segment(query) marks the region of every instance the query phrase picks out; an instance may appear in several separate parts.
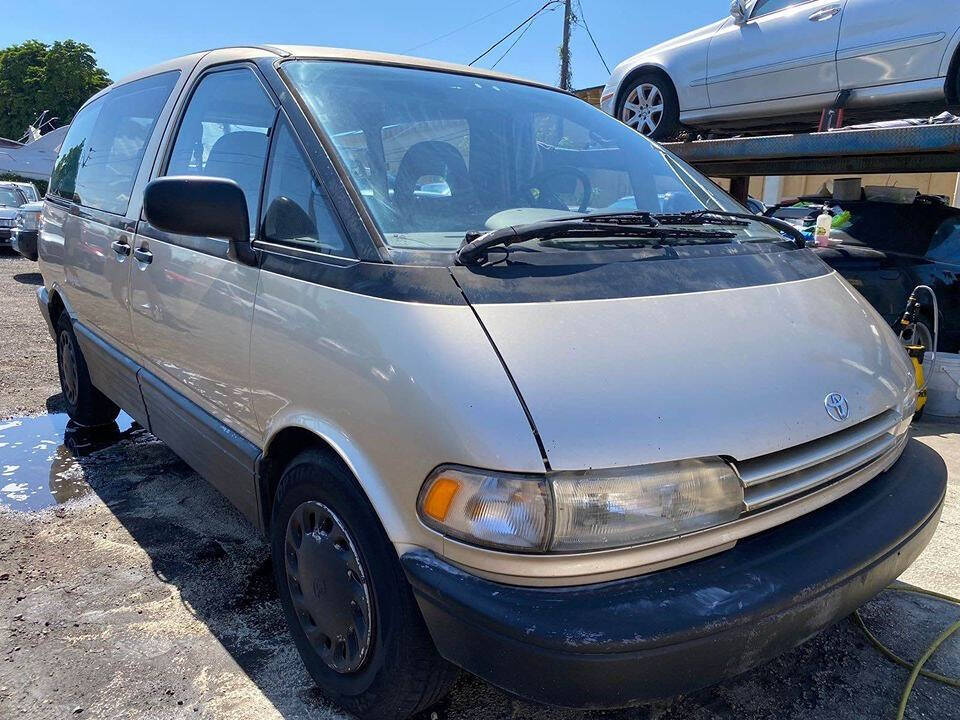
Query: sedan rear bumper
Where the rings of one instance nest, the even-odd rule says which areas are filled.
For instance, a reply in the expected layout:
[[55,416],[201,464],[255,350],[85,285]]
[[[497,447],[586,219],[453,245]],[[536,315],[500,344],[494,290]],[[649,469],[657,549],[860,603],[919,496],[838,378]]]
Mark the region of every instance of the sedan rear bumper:
[[497,686],[527,699],[570,707],[620,707],[703,688],[777,656],[844,617],[878,593],[905,570],[931,540],[941,510],[947,479],[945,464],[935,452],[913,440],[893,467],[856,491],[815,512],[739,542],[735,548],[704,559],[632,579],[577,587],[541,589],[498,584],[469,574],[424,550],[404,554],[402,561],[434,641],[444,657]]
[[38,234],[37,230],[31,230],[15,229],[12,235],[12,246],[20,255],[29,260],[37,262],[38,256],[37,248]]

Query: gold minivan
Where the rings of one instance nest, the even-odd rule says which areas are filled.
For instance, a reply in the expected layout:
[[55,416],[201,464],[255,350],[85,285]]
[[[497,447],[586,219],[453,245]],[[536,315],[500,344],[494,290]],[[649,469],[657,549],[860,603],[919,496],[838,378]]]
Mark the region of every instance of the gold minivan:
[[326,696],[362,718],[405,718],[443,697],[460,667],[524,698],[573,707],[619,707],[703,687],[771,658],[853,611],[898,576],[929,543],[946,490],[943,463],[907,435],[916,397],[911,364],[884,320],[782,222],[753,216],[706,178],[662,148],[566,92],[477,69],[388,55],[317,47],[225,48],[179,58],[121,81],[89,100],[73,119],[51,177],[39,238],[40,305],[56,341],[62,388],[73,420],[90,426],[112,420],[122,408],[185,459],[268,536],[282,609],[305,665]]

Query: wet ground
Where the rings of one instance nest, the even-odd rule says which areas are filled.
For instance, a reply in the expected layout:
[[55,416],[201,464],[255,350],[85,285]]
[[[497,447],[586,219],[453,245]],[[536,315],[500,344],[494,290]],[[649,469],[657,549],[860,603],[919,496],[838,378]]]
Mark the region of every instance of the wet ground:
[[115,423],[96,428],[83,428],[73,423],[65,413],[17,418],[0,421],[0,505],[19,511],[37,510],[64,503],[93,491],[84,476],[79,459],[118,442],[122,439],[143,430],[123,412]]
[[[0,400],[0,424],[0,718],[311,718],[343,718],[312,686],[282,623],[266,544],[233,508],[154,437],[124,418],[117,427],[91,434],[68,428],[64,415],[22,416],[24,407],[33,415],[62,406],[56,392],[35,379],[50,376],[48,367],[35,372],[28,362],[20,372],[31,377]],[[908,672],[884,659],[849,618],[778,659],[708,690],[645,708],[609,713],[563,711],[520,702],[464,674],[447,702],[435,710],[438,720],[598,720],[602,718],[656,718],[660,720],[893,718]],[[916,586],[960,596],[960,424],[920,424],[914,434],[942,454],[952,473],[947,504],[932,544],[901,579]],[[960,608],[925,596],[887,591],[861,609],[866,624],[900,656],[913,659],[960,614]],[[908,718],[959,718],[960,692],[921,677],[909,702]],[[954,636],[932,657],[928,668],[947,675],[960,676],[960,637]],[[53,364],[53,347],[36,331],[42,363]],[[0,367],[17,368],[7,345],[0,343]],[[24,326],[42,322],[37,314],[22,321]]]

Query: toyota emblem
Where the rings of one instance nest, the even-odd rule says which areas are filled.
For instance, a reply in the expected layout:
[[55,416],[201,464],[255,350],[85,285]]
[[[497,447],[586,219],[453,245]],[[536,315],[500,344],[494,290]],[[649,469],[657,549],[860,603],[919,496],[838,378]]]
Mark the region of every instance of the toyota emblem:
[[825,397],[824,402],[825,408],[829,416],[836,421],[839,422],[846,420],[849,414],[849,406],[847,401],[843,395],[839,393],[830,393]]

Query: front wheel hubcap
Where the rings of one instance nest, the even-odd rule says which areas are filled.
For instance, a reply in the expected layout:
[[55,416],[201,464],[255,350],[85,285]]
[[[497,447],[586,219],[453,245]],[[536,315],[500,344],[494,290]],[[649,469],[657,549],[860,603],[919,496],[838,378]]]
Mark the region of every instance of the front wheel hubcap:
[[664,104],[663,96],[658,87],[650,83],[642,83],[628,93],[621,112],[620,120],[642,134],[648,136],[652,134],[659,126],[663,118]]
[[350,673],[360,669],[370,650],[372,625],[369,580],[353,542],[340,519],[328,507],[316,501],[300,504],[289,519],[286,532],[284,552],[286,574],[290,596],[302,630],[308,642],[328,667],[339,673]]

